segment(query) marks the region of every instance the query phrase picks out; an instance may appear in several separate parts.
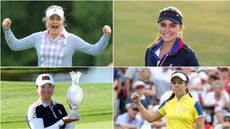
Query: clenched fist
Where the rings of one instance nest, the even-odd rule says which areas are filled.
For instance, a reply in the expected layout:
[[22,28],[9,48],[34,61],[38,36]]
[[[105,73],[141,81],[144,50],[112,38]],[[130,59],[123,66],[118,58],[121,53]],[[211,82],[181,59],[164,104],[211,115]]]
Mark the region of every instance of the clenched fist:
[[2,23],[3,30],[4,29],[6,29],[10,28],[12,21],[11,22],[10,18],[5,18]]
[[108,36],[110,36],[112,32],[111,28],[109,27],[111,26],[105,25],[103,28],[103,33]]
[[136,92],[135,92],[131,95],[131,99],[133,103],[139,103],[140,101],[140,95]]

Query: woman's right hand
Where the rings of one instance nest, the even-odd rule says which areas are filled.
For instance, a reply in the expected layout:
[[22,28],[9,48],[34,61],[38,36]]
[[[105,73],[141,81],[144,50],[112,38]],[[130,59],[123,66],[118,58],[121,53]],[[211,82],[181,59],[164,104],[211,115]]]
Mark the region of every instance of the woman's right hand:
[[140,101],[140,95],[136,92],[135,92],[131,95],[131,99],[133,103],[139,103]]
[[5,18],[2,23],[3,30],[4,29],[9,29],[11,25],[12,21],[11,22],[10,18]]

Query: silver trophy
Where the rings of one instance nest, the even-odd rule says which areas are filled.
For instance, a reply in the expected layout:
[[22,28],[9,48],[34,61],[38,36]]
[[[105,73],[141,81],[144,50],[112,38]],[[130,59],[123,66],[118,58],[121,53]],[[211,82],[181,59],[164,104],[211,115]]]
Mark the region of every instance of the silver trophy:
[[81,74],[81,72],[76,72],[72,71],[71,73],[70,71],[70,75],[72,79],[72,85],[68,88],[67,93],[67,100],[69,104],[70,108],[70,114],[69,112],[68,117],[73,118],[75,118],[80,119],[81,117],[77,114],[79,105],[82,103],[83,97],[83,92],[79,85],[79,81]]

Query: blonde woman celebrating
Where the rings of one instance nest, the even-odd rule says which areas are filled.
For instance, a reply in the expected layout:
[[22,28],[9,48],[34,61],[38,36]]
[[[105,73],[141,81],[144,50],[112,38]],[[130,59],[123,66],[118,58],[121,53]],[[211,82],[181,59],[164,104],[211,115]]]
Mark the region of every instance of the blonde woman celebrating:
[[73,54],[77,51],[92,55],[97,55],[101,54],[106,47],[108,43],[109,38],[111,34],[111,30],[110,26],[106,25],[102,29],[104,34],[101,38],[96,44],[92,45],[88,43],[79,37],[71,33],[69,33],[65,30],[64,23],[65,20],[63,8],[57,5],[53,5],[48,7],[46,11],[46,16],[42,19],[45,23],[47,30],[41,32],[37,32],[30,35],[26,37],[21,39],[17,39],[14,35],[10,28],[12,22],[9,18],[5,18],[2,23],[2,25],[7,43],[10,48],[15,51],[26,50],[24,49],[35,48],[38,56],[38,66],[44,67],[61,66],[72,66],[72,58]]

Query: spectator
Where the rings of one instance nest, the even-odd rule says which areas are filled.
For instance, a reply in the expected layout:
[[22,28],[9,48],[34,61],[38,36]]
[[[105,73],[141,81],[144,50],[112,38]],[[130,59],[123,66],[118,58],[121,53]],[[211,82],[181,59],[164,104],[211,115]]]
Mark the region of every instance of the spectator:
[[209,76],[208,83],[211,85],[216,81],[220,79],[217,75],[212,74]]
[[221,72],[220,76],[221,74],[221,79],[224,85],[224,88],[228,93],[230,96],[230,72],[228,68],[224,67],[225,68],[220,68],[220,74]]
[[191,94],[195,100],[199,100],[199,95],[201,95],[203,88],[202,81],[198,73],[193,71],[192,68],[189,75],[188,73],[188,75],[190,79],[189,87],[188,87]]
[[113,81],[114,89],[114,117],[115,119],[120,112],[118,111],[120,111],[119,108],[120,101],[119,98],[119,93],[120,93],[122,88],[119,74],[118,69],[119,68],[114,68],[114,83]]
[[225,91],[223,89],[223,85],[221,81],[218,81],[214,82],[212,86],[214,91],[208,93],[206,96],[204,100],[204,104],[203,105],[205,109],[207,116],[206,118],[208,119],[207,121],[211,123],[213,123],[213,118],[214,112],[221,110],[223,110],[224,107],[228,107],[229,109],[229,98],[225,97],[228,96]]
[[170,82],[164,80],[156,79],[155,81],[154,79],[154,83],[156,88],[156,100],[158,104],[160,100],[160,99],[162,95],[163,94],[167,91],[171,90],[171,86]]
[[214,127],[219,124],[223,123],[223,121],[224,115],[222,110],[220,111],[215,112],[215,116],[213,126]]
[[199,76],[201,80],[201,84],[202,90],[197,93],[199,101],[200,101],[201,105],[203,105],[203,100],[207,94],[210,90],[211,88],[210,89],[211,86],[208,82],[209,77],[208,72],[204,70],[200,70],[198,73],[198,77]]
[[170,68],[164,67],[160,69],[156,67],[155,68],[151,68],[151,70],[153,74],[153,80],[156,79],[158,79],[166,81],[170,83],[170,79],[171,75],[173,72]]
[[144,91],[143,91],[145,95],[150,96],[153,101],[154,96],[155,98],[156,93],[154,84],[152,80],[152,77],[151,72],[149,68],[143,68],[140,72],[140,81],[144,82],[145,86],[144,84]]
[[[137,92],[140,96],[140,101],[143,105],[144,107],[150,110],[152,109],[152,107],[151,102],[152,102],[150,97],[145,95],[144,92],[144,86],[145,84],[141,81],[136,81],[133,86],[134,92]],[[127,103],[131,103],[131,101],[130,96],[127,100]]]
[[141,68],[136,68],[130,67],[126,70],[125,77],[125,81],[126,93],[127,97],[131,95],[130,91],[131,93],[133,90],[131,86],[135,83],[133,82],[136,82],[138,79],[139,81]]
[[118,116],[118,118],[117,118],[115,123],[115,127],[119,127],[119,126],[123,129],[140,129],[140,128],[142,124],[142,119],[137,115],[139,111],[135,104],[131,103],[129,103],[126,105],[127,111],[127,112]]
[[227,113],[224,117],[224,121],[221,123],[217,125],[216,125],[214,129],[230,129],[230,113]]

